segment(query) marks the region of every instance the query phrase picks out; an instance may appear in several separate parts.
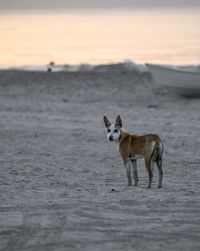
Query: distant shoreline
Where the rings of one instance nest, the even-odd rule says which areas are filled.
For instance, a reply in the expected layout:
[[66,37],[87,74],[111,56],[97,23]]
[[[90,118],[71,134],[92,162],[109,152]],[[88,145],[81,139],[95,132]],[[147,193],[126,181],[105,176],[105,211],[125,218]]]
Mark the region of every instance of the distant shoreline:
[[[63,72],[61,71],[68,72],[102,72],[123,71],[127,71],[129,72],[134,71],[139,73],[143,73],[148,72],[148,70],[146,66],[146,64],[142,64],[136,63],[130,60],[125,60],[125,61],[117,63],[97,64],[91,64],[83,63],[75,65],[71,64],[57,64],[53,62],[48,63],[50,64],[42,65],[36,65],[14,66],[0,66],[0,71],[27,71],[46,72],[46,71],[53,72]],[[186,68],[190,70],[200,71],[200,64],[164,64],[157,63],[157,65],[164,65],[174,67],[181,67]]]

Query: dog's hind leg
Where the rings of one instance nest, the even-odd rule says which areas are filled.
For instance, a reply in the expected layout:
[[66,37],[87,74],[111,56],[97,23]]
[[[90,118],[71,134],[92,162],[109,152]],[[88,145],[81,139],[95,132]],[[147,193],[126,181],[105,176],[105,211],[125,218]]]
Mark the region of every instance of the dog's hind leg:
[[162,186],[163,175],[162,164],[162,158],[158,156],[157,160],[156,158],[156,163],[158,168],[159,174],[159,180],[157,188],[161,188]]
[[127,161],[125,164],[125,166],[127,174],[128,186],[131,186],[132,184],[131,169],[130,161]]
[[145,165],[149,175],[149,183],[147,187],[147,188],[151,188],[152,181],[153,179],[152,165],[152,161],[151,157],[150,159],[146,157],[145,158]]
[[135,186],[138,186],[138,180],[139,182],[137,167],[137,160],[131,160],[131,162],[133,170],[133,177],[135,184]]

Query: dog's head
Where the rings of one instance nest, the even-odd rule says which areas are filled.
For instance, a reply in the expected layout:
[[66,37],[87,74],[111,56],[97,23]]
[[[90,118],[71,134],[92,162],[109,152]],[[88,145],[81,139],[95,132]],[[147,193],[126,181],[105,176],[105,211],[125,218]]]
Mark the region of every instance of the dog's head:
[[110,122],[106,116],[103,117],[104,123],[107,130],[107,139],[112,142],[112,141],[117,142],[119,141],[121,135],[122,129],[122,121],[120,115],[118,115],[116,119],[116,122],[113,124],[110,123]]

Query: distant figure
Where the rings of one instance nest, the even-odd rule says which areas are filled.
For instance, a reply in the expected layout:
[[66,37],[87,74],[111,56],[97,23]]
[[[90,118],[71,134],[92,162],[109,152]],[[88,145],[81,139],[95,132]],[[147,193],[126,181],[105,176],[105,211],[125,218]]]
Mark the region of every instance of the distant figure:
[[55,64],[54,61],[50,61],[50,63],[48,65],[47,72],[52,72],[52,68]]

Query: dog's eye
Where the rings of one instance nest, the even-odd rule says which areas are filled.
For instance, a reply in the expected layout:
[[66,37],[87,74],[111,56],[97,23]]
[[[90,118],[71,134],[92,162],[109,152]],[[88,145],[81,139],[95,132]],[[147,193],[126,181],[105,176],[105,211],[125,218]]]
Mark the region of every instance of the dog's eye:
[[115,128],[114,133],[117,133],[119,131],[116,129]]
[[111,130],[109,129],[107,129],[107,131],[109,134]]

